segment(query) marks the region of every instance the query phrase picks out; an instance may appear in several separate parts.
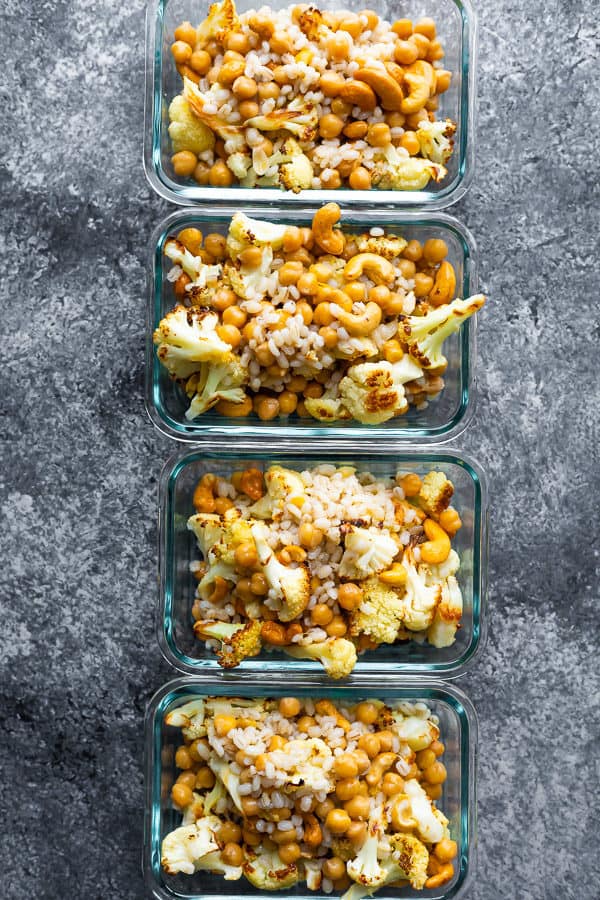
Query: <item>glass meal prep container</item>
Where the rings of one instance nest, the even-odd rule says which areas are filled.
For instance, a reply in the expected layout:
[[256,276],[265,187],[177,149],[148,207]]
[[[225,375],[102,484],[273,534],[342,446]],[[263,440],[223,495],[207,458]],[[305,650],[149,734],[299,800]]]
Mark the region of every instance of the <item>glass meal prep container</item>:
[[[175,750],[180,742],[180,729],[164,724],[169,711],[197,697],[220,696],[253,698],[267,696],[274,698],[292,695],[314,699],[326,698],[353,703],[374,698],[389,702],[401,700],[426,703],[439,719],[440,736],[445,745],[444,760],[448,775],[438,806],[449,820],[449,830],[458,847],[454,878],[440,888],[416,891],[411,888],[387,888],[376,892],[375,897],[438,900],[463,897],[474,870],[476,851],[476,773],[477,723],[474,708],[464,693],[455,687],[434,681],[419,683],[412,680],[382,683],[381,679],[354,675],[344,684],[333,684],[323,676],[300,675],[292,681],[285,674],[262,679],[227,673],[222,675],[206,673],[200,679],[182,678],[169,682],[155,694],[149,704],[146,720],[146,797],[143,866],[147,888],[157,900],[200,900],[215,896],[230,898],[263,895],[243,878],[234,882],[224,881],[222,876],[203,872],[192,875],[169,876],[161,869],[161,843],[166,835],[180,824],[182,815],[171,806],[170,789],[177,776],[174,761]],[[290,890],[270,892],[270,896],[311,900],[324,896],[319,892],[310,892],[303,883]]]
[[[212,650],[194,635],[192,610],[197,582],[190,570],[190,563],[201,558],[194,534],[187,527],[187,518],[195,513],[192,501],[194,489],[201,476],[210,472],[224,477],[253,466],[263,470],[276,463],[299,471],[322,464],[350,465],[378,476],[393,476],[399,470],[423,475],[433,469],[444,472],[454,485],[453,506],[459,511],[463,524],[451,543],[462,561],[457,577],[463,596],[463,613],[455,642],[445,649],[411,641],[401,644],[384,644],[359,656],[354,671],[360,673],[454,677],[462,674],[486,639],[487,503],[485,480],[479,466],[458,453],[423,450],[398,451],[375,457],[357,452],[316,452],[308,450],[292,455],[266,450],[245,452],[241,449],[222,447],[214,456],[199,448],[174,457],[165,464],[159,484],[159,597],[157,627],[159,644],[167,661],[182,673],[202,675],[208,670],[222,671]],[[292,658],[283,652],[262,650],[260,656],[245,659],[235,671],[270,677],[272,673],[286,671],[290,677],[322,671],[320,663]]]
[[[418,191],[383,190],[307,190],[297,194],[277,188],[253,188],[200,186],[192,180],[175,177],[170,159],[172,152],[168,131],[168,108],[173,97],[181,92],[183,84],[170,51],[175,28],[186,19],[196,26],[208,14],[209,3],[198,3],[193,0],[150,0],[147,13],[146,82],[144,166],[149,183],[165,199],[181,205],[192,203],[235,204],[239,207],[248,203],[290,205],[309,203],[315,206],[333,200],[348,206],[360,207],[385,206],[442,209],[457,201],[467,190],[472,180],[474,153],[476,18],[469,0],[421,0],[400,6],[379,0],[365,5],[391,22],[400,16],[415,19],[429,15],[435,20],[445,51],[443,66],[453,73],[450,89],[441,96],[437,119],[450,118],[456,125],[453,154],[446,163],[447,175],[441,183],[430,182],[425,189]],[[251,0],[240,0],[236,4],[239,13],[268,4],[276,10],[291,5],[286,0],[265,4]],[[330,1],[317,4],[320,9],[340,9],[339,4]]]
[[[161,432],[181,441],[192,442],[233,437],[254,440],[298,438],[337,439],[389,439],[422,443],[446,441],[460,433],[466,426],[473,411],[475,386],[476,317],[470,317],[457,332],[444,341],[444,354],[448,360],[444,390],[423,409],[410,408],[404,415],[379,425],[364,425],[355,421],[330,423],[294,416],[262,422],[256,415],[234,418],[221,416],[212,409],[190,422],[185,417],[189,402],[182,388],[171,379],[165,367],[160,364],[151,336],[163,317],[177,304],[173,283],[166,278],[173,263],[164,256],[164,243],[186,227],[197,227],[204,234],[211,232],[226,234],[234,210],[205,210],[185,209],[172,214],[159,225],[152,236],[148,264],[148,289],[146,355],[146,405],[151,419]],[[375,224],[410,240],[443,239],[448,247],[448,259],[456,273],[456,297],[467,298],[477,292],[476,246],[471,233],[455,219],[445,214],[412,213],[379,210],[375,213],[342,211],[341,222],[345,231],[357,233],[366,231]],[[268,211],[245,207],[244,212],[249,216],[292,225],[310,225],[314,213],[307,209],[284,210],[274,207]]]

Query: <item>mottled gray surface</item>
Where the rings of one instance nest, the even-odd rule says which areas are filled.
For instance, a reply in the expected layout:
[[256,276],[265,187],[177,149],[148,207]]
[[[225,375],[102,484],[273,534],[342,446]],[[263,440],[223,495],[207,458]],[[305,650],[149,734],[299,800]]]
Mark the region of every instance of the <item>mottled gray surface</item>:
[[[1,12],[2,112],[3,259],[15,273],[2,280],[5,373],[2,386],[4,599],[1,633],[0,769],[8,786],[1,796],[2,898],[141,898],[140,849],[142,830],[142,720],[146,701],[170,674],[154,638],[156,481],[171,444],[154,432],[143,411],[143,262],[148,235],[167,207],[152,196],[142,175],[143,17],[141,0],[126,4],[112,0],[49,0],[41,4],[15,0]],[[479,166],[473,189],[457,211],[479,240],[482,277],[492,299],[480,322],[479,404],[472,427],[459,443],[486,465],[491,493],[490,635],[486,651],[462,684],[479,708],[481,728],[479,811],[480,867],[469,900],[595,900],[600,894],[597,860],[598,633],[596,607],[598,564],[598,302],[597,249],[599,192],[595,166],[599,141],[598,39],[593,1],[535,3],[481,2]]]

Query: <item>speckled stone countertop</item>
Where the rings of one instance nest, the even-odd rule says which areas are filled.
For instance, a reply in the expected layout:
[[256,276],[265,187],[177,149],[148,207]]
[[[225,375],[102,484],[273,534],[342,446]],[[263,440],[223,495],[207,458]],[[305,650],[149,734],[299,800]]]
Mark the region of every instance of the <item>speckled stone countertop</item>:
[[[0,288],[4,321],[2,407],[3,612],[0,624],[0,767],[6,787],[0,794],[3,900],[144,898],[140,869],[143,811],[142,769],[144,708],[151,694],[172,675],[154,639],[156,486],[161,466],[173,448],[149,423],[143,405],[144,258],[149,234],[168,207],[151,194],[142,171],[144,19],[141,0],[51,0],[38,4],[15,0],[0,13],[2,60],[2,254],[6,269]],[[539,5],[487,0],[479,4],[480,30],[478,169],[473,189],[454,212],[471,228],[479,244],[481,277],[492,298],[479,328],[479,396],[476,417],[457,445],[477,457],[488,472],[491,498],[490,633],[486,650],[462,682],[480,715],[479,869],[468,900],[597,900],[600,894],[597,858],[598,645],[599,336],[597,263],[600,197],[595,165],[600,138],[598,34],[593,0]]]

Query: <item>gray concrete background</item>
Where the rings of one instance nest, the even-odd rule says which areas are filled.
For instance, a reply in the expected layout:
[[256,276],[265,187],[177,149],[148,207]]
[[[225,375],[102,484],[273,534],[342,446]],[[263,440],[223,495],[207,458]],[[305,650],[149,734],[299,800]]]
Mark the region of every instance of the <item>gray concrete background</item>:
[[[142,1],[49,0],[41,4],[15,0],[2,10],[2,238],[3,381],[1,393],[3,454],[2,480],[3,612],[0,621],[0,768],[6,785],[0,796],[1,895],[5,900],[143,898],[139,855],[142,836],[142,724],[145,702],[172,673],[161,659],[154,635],[156,482],[172,444],[154,432],[143,409],[144,253],[151,230],[168,209],[146,186],[141,165],[144,32]],[[462,683],[480,713],[479,870],[469,900],[594,900],[600,896],[597,862],[599,688],[597,658],[599,363],[598,273],[599,192],[596,162],[600,137],[597,24],[592,0],[532,4],[487,0],[479,4],[480,32],[478,168],[474,187],[455,212],[473,230],[479,244],[481,277],[491,297],[479,328],[479,400],[474,422],[457,444],[478,458],[488,471],[491,495],[490,634],[486,651]]]

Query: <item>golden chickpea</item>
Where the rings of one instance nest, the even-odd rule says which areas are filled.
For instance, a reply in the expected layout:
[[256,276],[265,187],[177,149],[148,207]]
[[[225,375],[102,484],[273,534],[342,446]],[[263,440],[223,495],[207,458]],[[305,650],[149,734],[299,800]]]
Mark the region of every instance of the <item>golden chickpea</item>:
[[176,62],[176,63],[183,64],[191,60],[192,54],[193,53],[192,48],[188,43],[181,41],[175,41],[171,47],[171,52]]
[[205,185],[209,183],[210,171],[210,167],[207,163],[200,161],[195,168],[192,174],[193,177],[196,182],[201,185]]
[[357,609],[363,601],[363,591],[356,583],[349,582],[340,585],[338,589],[338,603],[344,610],[351,611]]
[[189,227],[182,230],[177,234],[177,239],[195,256],[201,247],[203,237],[201,231],[198,229],[193,227]]
[[214,717],[214,726],[218,737],[225,737],[236,725],[236,720],[234,716],[227,714],[220,714]]
[[225,497],[217,497],[215,500],[215,513],[218,515],[222,515],[229,509],[233,508],[234,505],[232,501]]
[[310,612],[311,620],[314,625],[322,627],[328,625],[333,618],[333,611],[327,604],[321,603],[315,605]]
[[234,180],[233,174],[222,160],[217,160],[210,169],[209,178],[209,183],[215,187],[230,187]]
[[349,753],[343,753],[336,757],[335,758],[333,768],[335,773],[338,778],[346,778],[355,777],[358,775],[359,767],[353,755]]
[[294,285],[297,284],[304,272],[304,268],[300,262],[286,262],[278,271],[279,283],[284,286]]
[[322,868],[323,875],[333,881],[340,879],[346,872],[346,867],[344,862],[340,857],[328,857],[323,863]]
[[415,62],[418,57],[418,52],[417,48],[413,42],[406,40],[400,40],[396,42],[394,50],[394,60],[401,65],[409,65]]
[[408,115],[406,117],[405,123],[407,128],[413,130],[418,129],[423,121],[429,121],[429,116],[425,109],[421,109],[416,112]]
[[175,29],[174,34],[175,41],[180,41],[188,43],[191,47],[195,46],[197,39],[197,34],[196,30],[189,21],[185,21]]
[[413,279],[416,272],[416,267],[415,263],[407,259],[401,258],[396,263],[400,269],[403,278],[407,280]]
[[233,821],[225,820],[219,828],[216,834],[219,841],[225,843],[231,843],[229,842],[238,843],[241,839],[242,833],[239,825]]
[[369,759],[374,759],[380,752],[381,748],[379,740],[375,734],[364,734],[359,738],[358,745],[359,749],[365,752]]
[[332,834],[337,835],[345,834],[351,823],[350,817],[345,809],[334,808],[326,815],[325,824]]
[[409,39],[410,42],[414,44],[417,50],[417,59],[426,59],[429,51],[430,43],[429,39],[424,35],[420,33],[413,33]]
[[299,401],[296,410],[298,417],[303,418],[312,418],[306,407],[303,401]]
[[458,847],[456,842],[448,838],[443,838],[435,847],[433,852],[435,857],[442,862],[450,862],[455,858],[458,852]]
[[351,35],[354,39],[358,38],[362,33],[364,29],[363,25],[358,15],[351,13],[349,14],[345,14],[341,20],[338,29],[339,31],[346,32]]
[[220,854],[222,861],[227,865],[237,867],[241,866],[244,861],[244,854],[241,846],[237,843],[231,842],[227,842]]
[[375,302],[383,309],[385,309],[390,299],[391,293],[388,287],[384,285],[377,285],[370,289],[368,295],[369,301]]
[[344,127],[343,132],[345,136],[352,140],[356,140],[364,138],[368,130],[368,126],[366,122],[360,121],[354,121],[349,123]]
[[439,94],[444,93],[450,86],[452,74],[449,70],[435,69],[436,81],[436,93]]
[[352,41],[347,32],[337,32],[327,40],[327,50],[329,55],[334,61],[339,62],[348,58],[350,48]]
[[310,523],[308,522],[303,522],[298,529],[298,539],[300,544],[307,549],[313,549],[319,546],[324,536],[323,532]]
[[441,756],[445,751],[445,746],[440,740],[436,740],[431,743],[429,748],[435,753],[436,757]]
[[442,262],[448,254],[448,246],[444,240],[435,238],[431,238],[426,241],[423,247],[423,255],[426,261],[432,264],[436,264]]
[[309,716],[302,716],[297,722],[297,726],[298,730],[302,733],[308,733],[308,730],[316,725],[316,721],[313,717]]
[[387,772],[384,777],[381,787],[383,793],[387,796],[392,796],[402,791],[404,787],[404,780],[399,774],[392,772]]
[[370,145],[374,147],[385,147],[391,143],[391,134],[389,126],[385,123],[377,123],[368,127],[367,140]]
[[266,596],[269,590],[269,585],[263,573],[259,572],[254,572],[251,577],[250,582],[251,590],[254,595],[261,597]]
[[356,706],[355,713],[357,720],[366,725],[372,725],[377,721],[379,713],[377,705],[369,701],[363,701]]
[[196,155],[190,151],[184,150],[172,155],[171,160],[175,174],[181,177],[188,177],[192,175],[198,162]]
[[257,405],[256,410],[258,417],[263,421],[268,421],[273,419],[279,415],[279,403],[277,399],[272,397],[263,397]]
[[245,67],[245,60],[242,58],[231,58],[223,63],[219,71],[218,79],[221,84],[226,85],[232,85],[238,77],[243,76]]
[[242,834],[243,842],[250,846],[255,847],[262,843],[263,839],[263,836],[257,832],[251,830],[247,828],[242,828]]
[[342,182],[340,174],[335,168],[323,174],[320,177],[322,187],[327,190],[336,190],[340,187]]
[[335,807],[333,800],[328,798],[324,801],[320,802],[316,804],[315,809],[316,814],[324,821],[331,810],[332,811]]
[[258,557],[254,540],[250,541],[245,541],[236,547],[234,553],[235,564],[241,568],[252,568],[258,563]]
[[174,804],[181,809],[189,805],[193,799],[193,792],[189,785],[176,782],[171,789],[171,798]]
[[296,394],[290,391],[283,391],[278,396],[280,410],[280,414],[285,415],[290,415],[295,411],[298,403],[298,398]]
[[424,789],[429,798],[433,800],[437,800],[441,798],[443,792],[443,788],[441,784],[437,784],[433,785],[426,782],[423,786]]
[[235,304],[238,296],[228,287],[220,287],[215,293],[212,299],[212,306],[220,312],[222,312]]
[[305,272],[299,279],[297,283],[297,287],[301,294],[308,296],[314,296],[318,289],[318,280],[315,274],[310,272]]
[[351,777],[349,778],[344,778],[337,781],[335,788],[336,795],[341,802],[344,803],[356,796],[363,793],[366,786],[355,777]]
[[436,756],[434,752],[429,748],[417,752],[416,757],[416,762],[420,769],[424,770],[433,764],[436,760]]
[[330,304],[326,302],[320,302],[316,307],[313,314],[313,319],[316,324],[321,325],[330,325],[333,321],[333,316],[330,310]]
[[241,100],[249,100],[256,96],[257,90],[257,83],[251,78],[249,78],[244,75],[240,75],[233,83],[232,88],[234,95]]
[[370,811],[370,801],[368,796],[360,795],[356,795],[344,804],[344,808],[353,820],[363,820],[368,819]]
[[241,331],[234,325],[219,325],[216,329],[217,333],[221,339],[227,343],[233,348],[238,347],[242,339]]
[[294,392],[299,393],[303,392],[306,387],[308,382],[304,376],[294,375],[290,380],[288,384],[289,390]]
[[382,346],[383,354],[386,361],[393,363],[400,361],[404,357],[404,352],[399,342],[394,339],[392,339],[385,342]]
[[219,75],[220,69],[212,65],[211,67],[206,75],[208,82],[212,85],[216,83],[219,79]]
[[367,822],[353,821],[347,831],[346,835],[348,839],[352,844],[355,849],[359,849],[365,842],[367,835]]
[[[423,249],[421,243],[417,240],[414,239],[410,240],[401,255],[406,259],[415,263],[421,259],[423,255]],[[206,240],[205,245],[206,247]]]
[[366,17],[368,22],[367,26],[368,30],[374,30],[377,26],[379,22],[379,18],[378,14],[374,11],[370,9],[364,9],[359,15]]
[[243,267],[253,269],[259,267],[262,261],[262,252],[259,247],[252,246],[247,248],[240,254],[239,258],[240,262]]
[[427,275],[422,272],[417,272],[414,277],[414,286],[413,290],[416,297],[419,298],[426,297],[433,287],[434,282],[432,277]]
[[232,325],[239,329],[240,329],[246,324],[247,318],[247,314],[239,307],[235,305],[231,305],[224,310],[222,316],[222,320],[225,325]]
[[273,81],[269,82],[258,84],[258,96],[261,101],[269,99],[278,99],[280,92],[280,87]]
[[429,17],[423,17],[414,24],[414,33],[423,35],[431,41],[436,37],[436,26],[434,20]]
[[396,20],[392,25],[392,32],[398,35],[398,37],[404,40],[408,38],[413,32],[413,24],[411,20],[405,18]]
[[420,144],[416,134],[414,131],[405,131],[400,140],[400,146],[404,148],[408,152],[410,156],[414,156],[420,153]]
[[182,745],[177,750],[175,756],[175,765],[180,769],[186,770],[191,768],[193,764],[188,748]]
[[298,715],[301,709],[301,702],[295,697],[282,697],[280,700],[278,705],[279,713],[286,718],[292,718]]
[[331,71],[327,71],[320,76],[319,87],[325,96],[330,97],[334,97],[338,95],[344,84],[345,79],[339,74]]
[[[279,848],[279,856],[285,865],[289,865],[296,862],[302,854],[300,847],[297,842],[294,840],[285,844]],[[285,835],[291,832],[284,832]],[[293,830],[292,834],[296,834]]]
[[436,761],[423,771],[424,780],[431,784],[442,784],[446,781],[447,775],[446,769],[443,763],[439,761]]
[[322,385],[315,381],[308,384],[303,393],[306,398],[314,399],[318,399],[324,393],[324,389]]
[[338,116],[331,113],[327,113],[319,120],[319,133],[321,137],[328,140],[339,136],[344,126],[343,120]]
[[337,97],[332,100],[331,105],[331,112],[338,116],[343,117],[349,116],[352,110],[352,104],[345,101],[338,97]]
[[227,37],[225,43],[226,49],[237,53],[241,55],[246,55],[250,48],[248,36],[242,32],[232,32]]
[[380,741],[381,751],[384,752],[388,752],[392,750],[393,743],[394,739],[394,735],[389,731],[384,730],[377,733],[377,735]]
[[326,627],[325,629],[329,637],[343,637],[347,632],[347,626],[345,621],[341,615],[335,615],[330,623]]
[[195,786],[196,780],[196,772],[190,769],[181,773],[177,778],[176,783],[179,784],[186,785],[193,790]]
[[371,177],[370,172],[365,168],[360,166],[351,171],[349,177],[349,185],[354,190],[369,190],[371,187]]

